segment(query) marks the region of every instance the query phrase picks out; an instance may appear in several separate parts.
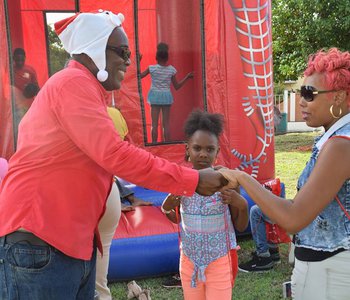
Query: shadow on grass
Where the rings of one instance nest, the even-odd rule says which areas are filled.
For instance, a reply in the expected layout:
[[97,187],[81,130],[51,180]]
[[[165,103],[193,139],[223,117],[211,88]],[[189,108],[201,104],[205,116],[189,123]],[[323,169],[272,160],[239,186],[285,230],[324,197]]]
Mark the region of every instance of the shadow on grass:
[[304,152],[311,151],[312,146],[314,142],[315,137],[321,134],[321,132],[315,132],[292,133],[291,133],[275,136],[275,151],[276,153],[281,152]]

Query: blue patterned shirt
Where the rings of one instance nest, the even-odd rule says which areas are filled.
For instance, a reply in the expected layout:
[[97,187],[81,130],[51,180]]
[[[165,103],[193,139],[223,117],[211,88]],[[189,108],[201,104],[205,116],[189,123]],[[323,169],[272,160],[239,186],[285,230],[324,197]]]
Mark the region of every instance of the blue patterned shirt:
[[237,248],[236,237],[228,205],[223,204],[219,192],[211,196],[202,196],[196,193],[191,197],[182,197],[180,210],[182,223],[181,230],[182,251],[194,263],[194,270],[191,284],[194,288],[196,285],[196,280],[205,281],[205,270],[208,265],[217,259],[226,255],[230,249]]

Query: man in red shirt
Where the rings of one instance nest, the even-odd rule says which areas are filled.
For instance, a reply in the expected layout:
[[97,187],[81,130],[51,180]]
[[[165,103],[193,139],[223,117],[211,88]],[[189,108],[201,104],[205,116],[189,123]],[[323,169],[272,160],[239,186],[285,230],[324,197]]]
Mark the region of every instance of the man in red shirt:
[[65,69],[52,76],[41,89],[29,111],[24,117],[19,127],[17,151],[9,161],[9,170],[0,186],[0,279],[0,299],[7,299],[38,299],[94,299],[96,247],[99,243],[98,222],[104,212],[106,199],[111,188],[113,174],[131,182],[155,190],[181,195],[192,195],[195,191],[204,195],[212,194],[228,183],[219,172],[212,169],[195,170],[178,166],[121,140],[107,112],[106,100],[108,91],[119,89],[127,68],[130,64],[130,54],[127,37],[121,25],[124,17],[105,10],[97,13],[82,13],[56,24],[56,30],[65,48],[73,58]]

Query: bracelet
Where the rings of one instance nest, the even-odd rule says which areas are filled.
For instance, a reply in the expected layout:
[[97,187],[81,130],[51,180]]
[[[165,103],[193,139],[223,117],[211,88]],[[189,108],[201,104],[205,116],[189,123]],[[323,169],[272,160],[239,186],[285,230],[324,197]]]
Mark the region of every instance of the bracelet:
[[160,207],[162,212],[165,214],[170,214],[171,212],[175,212],[174,209],[172,209],[168,211],[163,208],[163,206]]

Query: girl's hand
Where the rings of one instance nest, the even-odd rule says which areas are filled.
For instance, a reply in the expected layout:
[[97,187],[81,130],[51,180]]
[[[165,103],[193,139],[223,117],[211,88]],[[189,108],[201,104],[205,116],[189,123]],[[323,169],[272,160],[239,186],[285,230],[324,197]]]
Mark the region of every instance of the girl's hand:
[[193,78],[194,77],[194,73],[192,72],[191,72],[187,74],[187,78]]
[[179,206],[180,206],[182,196],[172,195],[174,194],[169,194],[165,199],[161,207],[161,210],[170,221],[176,224],[180,223],[181,221],[181,215],[176,213],[176,212],[175,208]]
[[174,207],[173,208],[180,206],[182,196],[179,196],[171,194],[169,196],[170,200],[169,198],[170,204],[171,202]]
[[245,199],[237,192],[233,189],[224,189],[221,192],[222,203],[227,204],[235,207],[238,209],[243,209],[246,207],[247,203]]
[[179,206],[180,206],[182,196],[172,195],[174,194],[169,194],[164,201],[162,205],[163,209],[167,211],[173,210],[174,209]]

